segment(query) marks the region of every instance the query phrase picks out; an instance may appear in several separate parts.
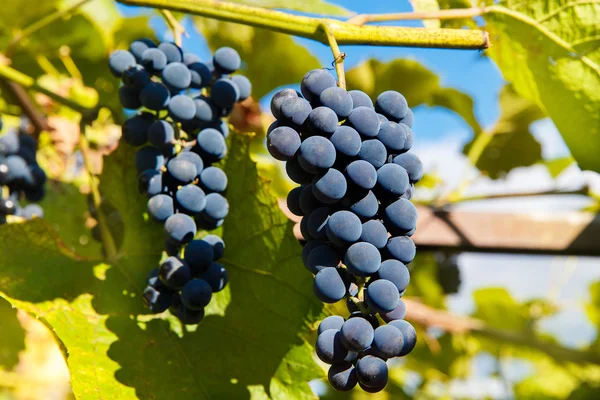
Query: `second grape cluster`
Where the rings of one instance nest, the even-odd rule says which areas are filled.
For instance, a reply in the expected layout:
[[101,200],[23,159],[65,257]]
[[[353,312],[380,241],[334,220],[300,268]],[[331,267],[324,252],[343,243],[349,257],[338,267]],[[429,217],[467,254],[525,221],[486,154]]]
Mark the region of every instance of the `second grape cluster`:
[[226,138],[229,132],[227,122],[222,119],[230,114],[236,102],[250,97],[251,85],[248,79],[241,75],[231,75],[241,67],[241,59],[236,50],[226,47],[217,50],[210,61],[203,63],[197,55],[185,53],[175,43],[165,42],[157,44],[148,39],[139,39],[130,44],[129,50],[119,50],[112,53],[109,59],[109,67],[114,76],[121,79],[122,85],[119,90],[120,102],[125,109],[143,109],[123,124],[123,138],[129,145],[138,147],[134,160],[139,174],[139,191],[148,197],[147,211],[151,219],[164,224],[166,257],[150,274],[144,294],[145,303],[153,313],[160,313],[170,309],[184,324],[197,324],[204,316],[204,309],[210,302],[213,294],[223,289],[228,281],[227,272],[222,264],[215,262],[222,257],[225,245],[219,237],[212,235],[194,241],[198,229],[211,230],[221,226],[229,211],[229,204],[224,196],[228,183],[226,173],[214,164],[223,159],[227,153]]
[[[325,303],[335,303],[346,298],[350,317],[332,316],[321,322],[316,347],[317,356],[324,362],[330,364],[329,381],[336,390],[349,391],[358,384],[367,392],[378,392],[387,385],[388,375],[386,360],[408,354],[415,346],[416,334],[412,325],[404,320],[406,309],[401,299],[411,278],[407,265],[415,257],[416,249],[411,237],[416,230],[417,210],[410,200],[416,183],[423,176],[423,168],[419,159],[409,151],[413,143],[412,125],[413,115],[403,95],[395,91],[387,91],[380,94],[374,103],[366,93],[356,90],[347,91],[337,86],[334,77],[326,70],[318,69],[307,72],[301,83],[301,94],[291,89],[284,89],[275,94],[271,102],[271,110],[276,120],[268,130],[267,147],[273,157],[286,163],[286,170],[290,178],[299,185],[288,194],[287,203],[289,210],[302,218],[300,224],[301,233],[306,241],[302,254],[304,265],[314,276],[313,288],[316,296]],[[388,324],[380,325],[380,319]]]

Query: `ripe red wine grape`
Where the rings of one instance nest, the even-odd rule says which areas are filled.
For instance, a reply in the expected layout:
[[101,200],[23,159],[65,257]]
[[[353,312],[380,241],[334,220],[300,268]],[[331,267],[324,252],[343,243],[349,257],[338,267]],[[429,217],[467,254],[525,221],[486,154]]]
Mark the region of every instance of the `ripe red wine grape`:
[[377,354],[381,355],[386,359],[392,358],[398,356],[403,349],[404,339],[402,334],[399,329],[391,325],[385,325],[383,326],[379,326],[374,332],[373,346],[376,350]]
[[181,301],[186,308],[193,310],[202,310],[209,304],[212,297],[212,289],[208,283],[201,279],[191,279],[181,288]]
[[338,127],[338,118],[335,112],[331,109],[327,107],[318,107],[310,111],[305,122],[308,132],[313,135],[327,136],[328,137],[334,133]]
[[393,259],[389,259],[382,262],[380,267],[377,273],[378,278],[390,281],[396,286],[399,292],[404,291],[407,287],[410,281],[410,274],[406,266],[401,262],[397,260]]
[[158,45],[158,49],[165,54],[168,63],[181,63],[183,60],[183,50],[179,46],[174,43],[168,42],[163,42]]
[[275,158],[281,161],[288,161],[294,158],[300,147],[301,141],[300,137],[294,129],[285,126],[281,126],[270,132],[267,136],[267,148],[270,154]]
[[321,92],[319,96],[319,103],[323,106],[328,108],[334,111],[340,121],[346,119],[351,113],[353,109],[353,103],[352,98],[345,89],[337,87],[329,87]]
[[412,153],[403,153],[394,158],[393,162],[406,170],[408,174],[411,183],[415,183],[419,181],[422,177],[424,172],[422,162]]
[[214,52],[213,59],[213,64],[216,70],[224,74],[230,74],[238,70],[241,66],[241,59],[237,51],[230,47],[223,47]]
[[369,138],[377,137],[380,132],[381,121],[375,112],[371,107],[361,106],[353,109],[347,119],[346,124],[354,128],[362,137]]
[[351,362],[344,362],[335,364],[330,367],[328,373],[328,380],[330,384],[335,390],[344,392],[352,390],[357,384],[357,379],[356,370],[354,366]]
[[322,69],[315,69],[308,72],[303,78],[301,82],[301,91],[303,96],[309,101],[318,100],[322,92],[326,89],[336,86],[336,81],[330,73]]
[[200,184],[203,190],[207,193],[222,193],[226,190],[228,182],[227,177],[224,171],[217,167],[212,166],[203,170],[200,176]]
[[162,70],[166,67],[168,61],[166,56],[164,52],[159,49],[155,48],[147,48],[141,55],[141,60],[140,64],[151,74],[155,75],[160,74]]
[[334,315],[326,317],[324,320],[323,319],[319,325],[317,333],[319,335],[325,331],[331,329],[336,330],[340,330],[342,326],[345,321],[343,317],[335,315]]
[[385,361],[377,357],[368,355],[358,360],[356,367],[357,378],[360,383],[366,387],[379,391],[383,389],[387,385],[388,377],[388,368]]
[[362,352],[371,346],[374,336],[374,330],[371,324],[365,318],[359,317],[351,318],[345,321],[340,331],[342,340],[347,349],[358,352]]
[[169,196],[165,194],[157,194],[149,199],[147,205],[148,213],[152,219],[159,222],[163,222],[165,221],[174,214],[174,206],[173,199]]
[[316,353],[319,358],[322,361],[327,364],[334,364],[343,362],[348,355],[348,351],[342,343],[340,330],[335,329],[328,329],[318,335],[317,341],[315,347]]
[[189,215],[178,213],[170,216],[165,222],[164,226],[167,240],[176,245],[183,245],[188,243],[192,240],[196,233],[196,225],[193,219]]
[[213,293],[219,292],[225,288],[228,282],[228,275],[227,271],[222,264],[217,263],[213,262],[206,271],[203,272],[200,276],[200,278],[208,283],[212,289]]
[[401,94],[395,91],[390,90],[382,93],[377,97],[375,104],[375,109],[377,112],[382,114],[391,121],[398,122],[406,116],[408,112],[408,104],[405,97]]
[[147,129],[147,139],[149,143],[153,146],[158,148],[162,148],[168,145],[175,139],[174,130],[173,126],[169,122],[162,120],[157,120],[150,125]]
[[162,71],[162,82],[170,89],[171,93],[176,93],[182,91],[186,89],[190,86],[192,77],[190,71],[186,65],[180,62],[170,62]]
[[379,250],[373,245],[367,242],[359,242],[350,246],[347,250],[345,255],[344,262],[349,272],[355,276],[364,278],[372,275],[377,272],[380,267],[381,261],[381,256]]
[[373,109],[374,107],[373,103],[371,99],[365,92],[358,90],[350,90],[348,92],[352,98],[353,102],[353,108],[364,107],[362,106],[367,107]]
[[312,189],[316,199],[326,204],[332,204],[341,200],[347,192],[347,184],[346,179],[342,173],[335,169],[330,168],[324,175],[315,177],[312,184]]
[[171,98],[167,106],[168,111],[170,116],[174,121],[179,122],[191,121],[196,115],[196,106],[193,100],[189,97],[185,95],[177,95]]
[[395,309],[398,305],[400,299],[398,289],[392,282],[384,279],[378,279],[368,285],[365,294],[365,299],[370,309],[378,313],[386,313]]
[[323,303],[334,303],[343,299],[347,292],[346,284],[336,268],[322,268],[315,276],[313,288],[315,294]]

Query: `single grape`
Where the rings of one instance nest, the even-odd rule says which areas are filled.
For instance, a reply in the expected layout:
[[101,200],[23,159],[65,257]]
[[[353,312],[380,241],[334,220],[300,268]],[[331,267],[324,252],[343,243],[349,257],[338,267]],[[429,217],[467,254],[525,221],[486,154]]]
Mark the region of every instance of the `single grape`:
[[405,169],[396,164],[385,164],[377,170],[377,190],[379,195],[383,194],[386,196],[390,196],[393,198],[398,198],[405,193],[409,186],[409,178]]
[[404,339],[402,334],[399,329],[391,325],[385,325],[377,328],[374,333],[373,347],[374,347],[377,353],[387,359],[395,357],[401,352],[404,344]]
[[419,181],[422,177],[424,172],[422,163],[418,157],[412,153],[406,153],[398,155],[394,158],[393,162],[406,170],[411,183],[415,183]]
[[335,303],[344,298],[347,292],[347,286],[336,268],[324,268],[317,273],[314,278],[313,287],[314,292],[318,299],[325,303]]
[[47,179],[47,176],[43,169],[36,164],[32,163],[29,168],[30,168],[30,172],[32,177],[33,177],[33,186],[42,186],[46,183]]
[[305,185],[303,189],[300,194],[299,201],[299,205],[304,215],[308,215],[314,211],[314,210],[322,205],[315,197],[312,189],[312,185]]
[[125,121],[122,127],[122,135],[124,140],[129,144],[133,146],[142,146],[148,141],[148,130],[154,121],[154,117],[152,114],[143,112]]
[[338,211],[331,215],[331,216],[327,222],[326,233],[329,240],[337,246],[343,246],[351,244],[355,242],[359,239],[362,232],[362,225],[360,219],[352,213],[348,211]]
[[376,220],[370,220],[362,224],[362,231],[360,239],[361,242],[367,242],[371,244],[380,250],[384,248],[388,241],[388,233],[386,228],[380,221]]
[[181,48],[174,43],[168,42],[163,42],[158,45],[158,49],[165,54],[168,63],[181,63],[183,60],[183,52]]
[[181,245],[189,243],[194,237],[196,233],[196,225],[193,219],[185,214],[179,213],[171,216],[165,221],[165,227],[164,225],[167,240],[175,245]]
[[285,97],[281,105],[279,112],[280,117],[279,120],[286,124],[294,126],[302,126],[307,119],[312,109],[311,105],[306,100],[299,97]]
[[388,323],[393,326],[400,330],[403,336],[404,343],[402,351],[397,355],[401,357],[406,355],[410,353],[414,348],[416,344],[417,340],[416,332],[414,328],[411,324],[404,320],[395,320]]
[[186,89],[190,86],[192,78],[190,71],[186,65],[180,62],[170,62],[162,71],[162,82],[170,89],[171,93],[176,93]]
[[361,352],[369,348],[372,343],[374,335],[374,329],[370,322],[368,322],[365,318],[359,317],[354,317],[346,320],[343,325],[340,331],[341,333],[341,338],[344,345],[349,351]]
[[203,127],[210,124],[214,124],[218,119],[219,121],[218,111],[209,99],[203,96],[200,96],[192,100],[194,104],[195,110],[195,116],[194,114],[195,121],[199,123],[201,127]]
[[357,382],[357,377],[355,368],[351,362],[344,362],[335,364],[330,367],[328,373],[328,380],[330,384],[335,390],[344,392],[352,390],[356,386]]
[[402,262],[393,259],[389,259],[382,262],[378,272],[378,278],[387,280],[393,283],[397,288],[399,292],[404,291],[407,287],[410,281],[410,274],[406,266]]
[[326,138],[319,136],[313,136],[306,139],[301,143],[299,153],[298,159],[302,168],[311,173],[316,174],[324,170],[332,167],[335,162],[336,154],[335,148],[331,142]]
[[326,235],[325,230],[327,221],[329,217],[330,213],[330,207],[321,207],[314,210],[311,214],[307,216],[307,228],[310,235],[313,239],[324,239]]
[[299,134],[293,128],[282,126],[275,129],[267,135],[267,149],[272,156],[278,160],[283,161],[289,161],[293,159],[300,148],[301,144],[301,140]]
[[37,163],[37,159],[36,154],[35,152],[27,148],[23,147],[24,148],[19,148],[17,155],[24,159],[28,165],[34,165]]
[[[306,258],[305,265],[306,267],[311,273],[316,274],[320,271],[327,268],[333,268],[338,266],[340,262],[340,259],[338,254],[328,246],[325,244],[321,244],[312,249]],[[320,243],[317,240],[316,243]]]
[[171,292],[162,292],[158,290],[151,286],[147,286],[144,291],[142,297],[145,304],[151,312],[156,314],[161,313],[165,311],[171,306],[172,302],[172,296],[173,296]]
[[301,166],[297,158],[295,158],[286,162],[286,172],[289,178],[296,183],[303,185],[310,184],[313,178],[313,174],[305,171]]
[[416,228],[417,216],[417,209],[410,201],[401,198],[384,209],[384,223],[389,232],[393,235],[401,235],[415,228]]
[[187,66],[192,65],[190,64],[198,63],[202,61],[201,58],[197,55],[193,53],[187,52],[184,51],[183,58],[183,63]]
[[287,196],[286,203],[289,210],[292,214],[299,216],[305,215],[300,207],[300,195],[303,189],[303,186],[298,186],[290,191]]
[[385,251],[387,258],[395,259],[405,264],[410,263],[414,258],[416,254],[416,247],[414,243],[410,237],[406,236],[400,236],[396,237],[393,237],[388,240]]
[[319,335],[325,331],[328,330],[332,329],[336,330],[340,330],[342,326],[345,321],[343,317],[336,315],[331,315],[322,320],[318,328],[318,335]]
[[377,169],[384,165],[386,161],[387,157],[387,152],[385,146],[379,140],[375,139],[370,139],[372,140],[367,140],[362,143],[361,149],[358,154],[358,158],[368,162],[372,165]]
[[201,157],[197,154],[193,152],[189,151],[181,151],[177,156],[178,159],[181,159],[186,160],[192,163],[193,163],[196,168],[197,176],[201,175],[201,171],[202,173],[204,169],[204,163]]
[[355,107],[351,112],[346,121],[346,124],[354,128],[362,137],[369,138],[377,137],[380,130],[381,123],[378,116],[373,109],[369,107],[362,106],[360,107]]
[[348,92],[352,98],[353,102],[353,108],[364,107],[362,106],[367,107],[373,109],[374,107],[373,103],[371,99],[365,92],[358,90],[350,90]]
[[240,68],[241,64],[241,59],[237,51],[230,47],[223,47],[216,50],[213,56],[213,64],[216,70],[223,74],[230,74],[234,72]]
[[110,54],[108,62],[110,71],[115,77],[120,78],[127,69],[131,67],[136,65],[136,60],[133,54],[128,51],[124,50],[117,50]]
[[204,280],[211,286],[213,293],[219,292],[224,289],[228,282],[228,275],[227,271],[222,264],[217,263],[213,262],[209,267],[200,277],[200,278]]
[[392,282],[384,279],[379,279],[369,284],[365,291],[365,300],[370,309],[378,313],[385,313],[394,310],[398,305],[400,299],[398,289]]
[[237,85],[233,80],[226,78],[219,79],[213,84],[210,96],[211,101],[217,106],[226,109],[233,107],[234,103],[240,99],[240,90]]
[[231,77],[231,79],[237,86],[239,90],[239,101],[242,101],[250,97],[252,86],[250,80],[246,77],[242,75],[236,75]]
[[393,310],[387,313],[381,314],[382,319],[388,323],[394,320],[399,320],[403,319],[406,315],[406,306],[404,302],[400,299],[398,306]]
[[163,167],[165,162],[165,158],[163,154],[158,149],[148,146],[140,148],[136,153],[135,158],[135,163],[136,167],[139,172],[150,169],[159,170]]
[[188,65],[191,77],[190,88],[201,89],[207,86],[211,83],[212,78],[212,74],[210,70],[207,65],[201,62],[195,62]]
[[[308,268],[308,258],[312,250],[322,245],[325,245],[325,242],[318,240],[315,240],[308,242],[303,245],[301,257],[304,265]],[[339,264],[339,259],[338,262]]]
[[206,205],[201,214],[203,218],[209,221],[215,222],[224,219],[228,215],[229,211],[229,203],[225,197],[218,193],[211,193],[206,196]]
[[184,254],[184,258],[189,265],[193,275],[198,275],[205,271],[212,263],[215,256],[213,246],[206,241],[200,240],[193,240],[185,247]]
[[352,102],[352,98],[345,89],[335,86],[323,90],[319,96],[319,103],[324,106],[333,110],[340,121],[347,118],[352,111],[353,106]]
[[174,210],[173,199],[169,196],[165,194],[157,194],[149,199],[147,205],[148,212],[151,218],[159,222],[163,222],[167,220],[170,216],[174,214]]
[[170,95],[169,91],[166,86],[160,83],[155,82],[151,82],[141,90],[139,96],[142,105],[150,110],[159,111],[167,107],[170,99]]
[[200,155],[206,162],[214,162],[218,161],[224,157],[226,153],[226,144],[223,135],[215,129],[211,128],[207,128],[200,132],[197,137],[197,142],[192,151]]
[[198,310],[192,310],[186,307],[182,304],[178,304],[179,306],[170,308],[172,313],[179,319],[182,324],[189,325],[195,325],[199,323],[204,317],[205,313],[204,309]]
[[178,210],[186,214],[193,216],[203,211],[206,205],[206,197],[204,192],[198,186],[191,184],[180,187],[175,194],[175,198]]
[[160,50],[156,48],[149,48],[142,53],[141,58],[141,63],[144,68],[150,73],[156,75],[160,74],[162,70],[166,67],[167,63],[167,58],[165,54]]
[[282,89],[274,94],[271,100],[270,105],[270,109],[273,115],[277,119],[281,119],[281,107],[284,101],[288,98],[297,98],[298,94],[295,90],[291,89]]
[[145,50],[156,47],[156,44],[150,39],[146,38],[142,38],[136,40],[131,43],[129,48],[129,52],[134,55],[135,58],[138,63],[141,63],[143,59],[142,55]]
[[[19,140],[20,148],[27,148],[34,152],[37,152],[37,143],[35,139],[33,137],[26,133],[21,132],[18,136],[19,136]],[[2,126],[1,120],[0,122],[0,130],[2,129],[1,124]]]
[[313,240],[308,230],[308,220],[307,216],[305,216],[300,220],[299,227],[302,238],[306,241],[310,241]]
[[342,173],[335,169],[331,168],[324,174],[315,177],[312,184],[312,189],[316,199],[326,204],[332,204],[341,200],[347,192],[347,184],[346,179]]
[[377,182],[377,172],[374,166],[368,162],[363,160],[356,160],[349,164],[346,169],[345,174],[348,179],[348,182],[360,188],[368,190],[374,188]]
[[139,91],[146,85],[150,82],[150,74],[140,65],[135,65],[130,67],[124,71],[121,78],[125,86]]
[[201,239],[201,240],[206,242],[210,244],[213,248],[214,256],[214,261],[218,260],[222,257],[224,253],[225,245],[224,241],[218,236],[214,235],[210,234],[212,235],[208,235]]
[[348,354],[348,350],[342,344],[340,331],[335,329],[329,329],[318,335],[315,347],[316,354],[324,363],[333,364],[343,362]]
[[175,289],[181,289],[191,278],[191,272],[187,262],[176,257],[169,257],[160,264],[158,274],[161,281],[170,288]]
[[140,90],[134,88],[130,88],[126,86],[122,86],[119,90],[118,95],[119,93],[119,100],[123,108],[134,110],[140,108],[142,104],[140,96],[141,94]]
[[172,125],[168,122],[164,120],[157,120],[148,127],[147,132],[148,141],[153,147],[161,148],[165,146],[170,144],[175,138],[174,130]]
[[228,182],[227,176],[223,170],[217,167],[212,166],[203,170],[200,176],[200,184],[203,190],[207,193],[222,193],[226,190]]
[[138,188],[140,193],[145,195],[149,197],[152,197],[161,193],[163,189],[162,179],[162,175],[159,171],[153,170],[146,170],[141,173],[138,180]]
[[408,114],[408,103],[403,95],[393,90],[389,90],[380,94],[377,98],[375,104],[375,110],[385,116],[391,121],[398,122]]
[[358,380],[361,384],[375,392],[381,391],[386,386],[388,379],[388,369],[385,361],[375,356],[367,355],[358,360],[356,367],[356,371]]
[[185,95],[177,95],[171,98],[167,106],[168,111],[170,116],[174,121],[179,122],[191,121],[196,115],[196,106],[193,100],[189,97]]
[[338,118],[336,114],[332,109],[325,107],[318,107],[309,112],[305,124],[309,132],[313,135],[325,136],[329,137],[335,132],[338,127]]
[[342,161],[342,163],[347,164],[347,159],[356,156],[360,150],[362,142],[360,136],[353,127],[345,126],[338,126],[330,139],[337,153],[336,157]]
[[381,262],[381,257],[378,249],[372,244],[365,242],[359,242],[350,246],[347,250],[345,255],[344,262],[349,272],[358,277],[367,277],[376,273],[380,266]]
[[193,162],[188,160],[184,158],[175,157],[167,163],[167,171],[169,178],[173,181],[176,186],[182,185],[186,185],[190,183],[195,179],[198,174],[196,167]]
[[400,124],[393,122],[389,121],[381,124],[378,136],[377,134],[377,139],[384,144],[386,148],[393,152],[397,153],[402,151],[406,142],[408,138],[407,134]]
[[186,282],[181,291],[181,301],[186,307],[192,310],[201,310],[209,304],[212,297],[212,289],[208,283],[201,279],[193,279]]
[[334,77],[330,73],[323,69],[314,69],[305,74],[301,82],[301,90],[302,94],[308,101],[312,102],[318,100],[322,92],[327,88],[336,87],[336,82]]

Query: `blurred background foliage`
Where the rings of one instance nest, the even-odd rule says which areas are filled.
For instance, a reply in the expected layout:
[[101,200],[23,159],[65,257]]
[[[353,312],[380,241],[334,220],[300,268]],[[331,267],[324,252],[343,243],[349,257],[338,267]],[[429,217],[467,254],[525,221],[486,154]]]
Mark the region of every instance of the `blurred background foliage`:
[[[472,79],[465,69],[461,86],[447,78],[443,61],[435,65],[419,51],[405,50],[402,55],[372,52],[357,46],[348,47],[347,87],[361,89],[372,96],[389,89],[401,91],[415,110],[417,154],[423,154],[429,172],[418,188],[418,201],[425,203],[464,196],[473,182],[484,180],[487,189],[511,190],[502,184],[520,178],[520,188],[535,186],[526,171],[540,171],[553,188],[582,174],[581,169],[600,172],[600,46],[600,2],[533,1],[491,1],[482,2],[491,9],[481,17],[458,20],[425,20],[425,27],[482,28],[490,32],[494,47],[468,59],[473,65],[487,62],[489,76],[495,76],[495,87],[483,75]],[[362,398],[401,399],[507,398],[528,399],[597,399],[600,395],[600,264],[596,258],[462,254],[422,252],[411,265],[411,284],[406,294],[420,339],[413,354],[393,364],[387,391],[374,396],[356,389],[352,394],[333,393],[322,379],[324,370],[317,373],[302,351],[285,357],[308,366],[292,380],[311,381],[312,392],[324,399]],[[118,103],[117,84],[106,69],[107,54],[139,37],[173,40],[158,11],[123,7],[110,0],[92,0],[71,11],[81,0],[42,0],[32,7],[21,0],[5,0],[0,15],[0,61],[41,80],[57,92],[89,105],[98,103],[106,107],[87,134],[91,142],[94,173],[105,172],[113,178],[102,182],[107,191],[120,190],[110,183],[126,178],[103,168],[103,157],[116,148],[124,115]],[[264,150],[265,131],[272,118],[268,110],[268,95],[281,86],[295,87],[307,70],[330,65],[330,58],[324,46],[266,30],[175,13],[191,36],[183,41],[204,52],[223,46],[235,46],[245,61],[242,72],[253,82],[253,98],[236,109],[230,121],[237,131],[248,134],[250,154],[261,178],[270,179],[272,192],[281,199],[293,185]],[[101,263],[102,246],[91,239],[95,223],[87,198],[90,182],[78,147],[79,115],[39,94],[32,97],[52,129],[39,133],[41,163],[53,180],[43,205],[49,229],[88,266]],[[0,399],[61,399],[73,397],[61,346],[46,325],[2,300],[0,304]],[[319,0],[246,0],[239,3],[345,18],[357,12],[430,11],[483,5],[469,0],[438,0],[386,1],[371,5],[349,0],[335,4]],[[22,102],[4,85],[0,85],[0,111],[9,127],[19,127]],[[301,388],[278,387],[272,382],[270,387],[246,389],[255,398],[310,398],[312,394]],[[127,369],[126,361],[112,355],[115,382],[103,382],[115,398],[132,398],[133,391],[111,391],[116,382],[135,387],[139,398],[144,391],[127,376],[116,376],[118,368]],[[34,314],[38,307],[52,309],[51,295],[13,303]],[[311,302],[309,324],[298,333],[311,344],[320,312]],[[468,134],[444,150],[448,120]],[[94,383],[77,376],[76,396],[93,399]],[[477,101],[483,91],[493,99],[491,116],[483,118]],[[107,193],[117,207],[138,194],[133,187],[129,193]],[[82,357],[69,359],[72,374],[91,369]],[[549,136],[558,131],[552,138],[568,150],[548,156]],[[114,294],[113,304],[102,304],[107,314],[119,307],[124,298]],[[16,286],[11,274],[0,277],[0,290]],[[447,59],[458,57],[457,51],[427,50]],[[572,203],[574,208],[595,208],[595,200]],[[31,30],[48,16],[62,14],[58,20]],[[449,175],[443,167],[454,160],[461,162]],[[285,384],[287,375],[280,369],[272,374]],[[97,279],[106,278],[103,266],[94,270]],[[247,188],[254,194],[266,190],[260,185]],[[136,306],[122,305],[130,314],[138,314]],[[116,215],[114,226],[123,226],[122,216]],[[540,134],[536,127],[541,123],[550,128]],[[125,229],[136,221],[125,215]],[[514,203],[504,203],[500,208],[520,208]],[[71,350],[88,350],[84,344],[76,344]],[[87,291],[73,288],[73,297]],[[134,240],[129,230],[124,241]],[[136,238],[149,241],[153,234]],[[234,175],[236,165],[226,167]],[[168,341],[159,344],[167,352]],[[112,162],[124,158],[113,154]],[[420,21],[409,26],[424,26]]]

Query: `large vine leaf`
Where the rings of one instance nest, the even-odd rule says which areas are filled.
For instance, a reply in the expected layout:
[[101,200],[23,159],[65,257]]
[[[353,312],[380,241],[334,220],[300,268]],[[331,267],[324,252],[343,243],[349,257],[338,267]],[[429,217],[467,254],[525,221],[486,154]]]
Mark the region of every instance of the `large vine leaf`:
[[229,198],[232,212],[222,230],[227,247],[223,262],[229,271],[230,283],[228,288],[214,297],[204,321],[196,328],[183,328],[167,313],[157,318],[146,314],[139,298],[148,271],[156,265],[161,255],[163,237],[161,225],[144,220],[145,199],[137,193],[133,149],[123,145],[106,160],[101,182],[103,198],[120,212],[125,225],[122,247],[114,265],[101,264],[74,254],[60,240],[55,232],[45,221],[38,221],[0,226],[0,254],[8,254],[0,260],[0,293],[14,305],[36,315],[51,327],[65,350],[72,377],[73,391],[78,398],[92,399],[109,398],[243,398],[306,399],[314,398],[307,382],[323,374],[313,360],[312,348],[306,341],[314,322],[323,315],[322,306],[312,294],[309,274],[301,267],[300,247],[292,233],[292,225],[280,211],[268,185],[258,174],[248,155],[249,138],[233,135],[225,168],[230,180]]
[[0,332],[2,332],[2,340],[0,343],[0,369],[9,370],[13,368],[19,361],[19,352],[25,349],[25,332],[17,316],[17,310],[10,305],[6,300],[0,298]]
[[371,98],[375,99],[377,95],[387,90],[396,90],[400,92],[407,98],[409,105],[413,107],[422,104],[445,107],[457,113],[471,126],[474,132],[479,132],[481,128],[474,115],[473,108],[473,100],[467,95],[455,89],[442,87],[437,75],[415,60],[405,59],[398,59],[385,63],[375,59],[370,59],[346,72],[347,87],[351,89],[357,89],[365,91]]

